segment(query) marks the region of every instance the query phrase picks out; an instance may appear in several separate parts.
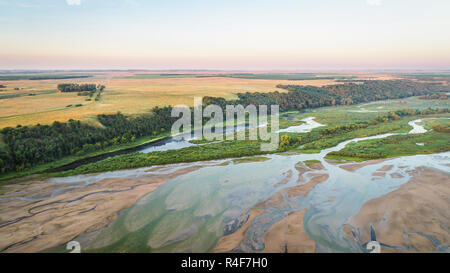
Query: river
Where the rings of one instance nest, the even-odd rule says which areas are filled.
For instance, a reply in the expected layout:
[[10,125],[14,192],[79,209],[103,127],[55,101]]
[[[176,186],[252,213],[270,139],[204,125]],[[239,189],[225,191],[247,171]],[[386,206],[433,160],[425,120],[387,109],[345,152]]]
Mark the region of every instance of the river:
[[[351,163],[337,164],[324,159],[327,153],[343,149],[348,143],[391,136],[393,133],[374,136],[347,140],[334,147],[323,150],[317,154],[294,154],[282,155],[275,154],[267,156],[268,160],[261,162],[237,163],[227,160],[168,165],[160,169],[152,167],[49,179],[52,184],[51,191],[46,191],[47,184],[41,188],[36,184],[37,194],[27,196],[27,200],[17,196],[22,193],[18,191],[0,196],[0,201],[26,201],[32,203],[69,193],[73,189],[96,187],[97,183],[114,179],[123,179],[138,180],[151,174],[157,176],[168,175],[187,166],[202,166],[202,168],[181,175],[171,179],[140,199],[130,207],[120,212],[116,220],[100,230],[83,234],[74,239],[81,242],[84,251],[117,252],[206,252],[213,251],[219,239],[238,230],[249,219],[249,211],[257,205],[270,199],[278,193],[283,193],[283,201],[276,205],[264,205],[265,212],[254,218],[247,230],[244,237],[232,251],[237,252],[262,252],[265,247],[264,236],[273,225],[295,211],[306,209],[306,213],[303,218],[303,228],[306,233],[315,243],[317,252],[351,252],[360,250],[361,246],[348,240],[343,229],[349,219],[359,211],[362,205],[368,201],[393,191],[410,179],[412,171],[421,166],[429,167],[450,174],[450,153],[411,156],[394,158],[362,167],[351,172],[342,167]],[[311,184],[314,175],[327,174],[327,179],[313,187],[304,195],[289,195],[290,188]],[[303,174],[296,166],[299,162],[318,160],[324,168],[312,169]],[[410,123],[413,128],[409,133],[414,133],[426,131],[417,120]],[[392,166],[384,176],[373,175],[381,168],[387,165]],[[311,128],[316,125],[311,117],[302,121]]]
[[[223,236],[236,230],[248,216],[249,210],[257,204],[267,200],[279,191],[301,184],[307,184],[311,178],[307,177],[300,184],[297,180],[299,173],[294,166],[299,162],[310,160],[319,160],[325,168],[314,173],[328,173],[329,178],[315,187],[305,196],[286,197],[285,205],[281,207],[265,207],[266,211],[254,219],[241,243],[233,251],[238,252],[261,252],[264,248],[264,235],[270,227],[290,213],[302,209],[308,209],[304,219],[304,228],[309,237],[316,241],[316,251],[334,252],[345,251],[356,251],[361,247],[349,241],[343,233],[343,227],[350,217],[356,214],[364,203],[369,200],[393,191],[409,180],[411,171],[420,166],[425,166],[449,173],[450,153],[401,157],[366,166],[354,171],[348,171],[323,159],[328,152],[342,150],[348,143],[369,139],[383,138],[394,134],[385,134],[376,136],[347,140],[318,154],[280,155],[270,155],[268,161],[239,164],[232,163],[221,166],[208,166],[171,180],[143,198],[119,215],[118,219],[102,230],[93,234],[86,234],[77,239],[84,242],[86,249],[103,251],[144,252],[205,252],[212,251],[218,240]],[[374,177],[372,174],[385,165],[393,165],[384,177]],[[426,131],[422,126],[415,124],[421,120],[416,120],[410,124],[415,128],[410,133]],[[134,171],[118,171],[109,174],[120,173],[132,176]],[[285,180],[284,184],[278,183]],[[215,161],[219,163],[226,161]]]

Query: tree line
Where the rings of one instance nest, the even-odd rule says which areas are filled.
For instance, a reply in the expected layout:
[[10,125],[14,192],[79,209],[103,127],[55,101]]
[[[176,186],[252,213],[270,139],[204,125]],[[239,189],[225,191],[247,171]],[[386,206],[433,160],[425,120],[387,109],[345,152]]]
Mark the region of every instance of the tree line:
[[407,116],[424,115],[440,114],[449,113],[450,108],[432,108],[430,107],[422,110],[416,109],[410,109],[408,108],[395,111],[388,112],[387,114],[381,116],[377,116],[375,119],[374,124],[386,122],[393,120],[397,120],[401,117]]
[[97,91],[97,85],[95,84],[84,84],[66,83],[62,83],[57,85],[57,89],[61,92],[79,92],[88,91],[93,92]]
[[414,96],[419,96],[432,94],[438,92],[446,92],[450,91],[448,86],[423,83],[406,80],[388,80],[384,81],[378,80],[373,81],[363,81],[359,83],[349,83],[325,86],[321,87],[292,85],[278,85],[277,87],[287,90],[289,92],[279,92],[277,91],[265,93],[254,92],[238,93],[238,100],[226,100],[222,98],[214,97],[204,97],[203,104],[215,104],[224,107],[228,104],[255,105],[279,105],[281,111],[296,110],[326,106],[345,105],[349,105],[373,101],[391,99],[399,99]]
[[129,117],[120,113],[108,115],[103,114],[98,116],[98,120],[102,124],[103,128],[85,124],[79,121],[71,120],[67,122],[55,122],[50,125],[20,126],[20,125],[15,128],[5,128],[0,131],[0,136],[3,143],[3,146],[0,141],[0,174],[7,173],[13,171],[21,171],[39,164],[48,163],[69,155],[78,155],[102,149],[106,147],[123,143],[134,142],[136,138],[144,136],[155,135],[170,131],[172,125],[176,118],[171,118],[172,107],[155,107],[149,113],[134,117]]

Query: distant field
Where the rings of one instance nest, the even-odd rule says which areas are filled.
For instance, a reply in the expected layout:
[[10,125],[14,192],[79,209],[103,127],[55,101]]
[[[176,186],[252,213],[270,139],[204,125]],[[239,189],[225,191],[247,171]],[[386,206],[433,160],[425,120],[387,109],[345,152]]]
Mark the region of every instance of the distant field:
[[[214,96],[229,99],[235,98],[237,93],[248,92],[269,92],[273,91],[286,92],[285,90],[276,88],[278,84],[310,85],[319,86],[334,84],[341,84],[335,80],[344,79],[391,79],[396,77],[384,74],[318,74],[306,73],[296,74],[282,73],[278,74],[262,73],[164,73],[100,72],[85,74],[72,74],[62,73],[54,74],[0,75],[0,84],[7,87],[0,90],[0,128],[19,125],[47,124],[57,121],[66,121],[70,119],[82,120],[97,125],[96,115],[103,113],[115,113],[119,111],[126,114],[140,114],[156,106],[184,104],[192,106],[194,96]],[[79,96],[75,93],[61,93],[56,90],[57,83],[96,83],[105,85],[106,89],[102,94],[100,101],[85,101],[89,97]],[[80,104],[83,106],[73,107]]]
[[131,79],[151,79],[174,78],[193,78],[216,77],[234,78],[247,79],[253,79],[276,80],[286,80],[290,81],[305,80],[324,80],[347,79],[352,79],[357,77],[351,75],[331,74],[323,74],[301,73],[278,73],[274,74],[268,73],[221,73],[213,74],[215,73],[205,74],[187,74],[177,73],[155,74],[146,73],[144,74],[136,74],[132,76],[125,77]]
[[[235,98],[235,93],[246,92],[268,92],[277,90],[281,92],[286,91],[275,87],[279,84],[299,84],[319,86],[336,83],[331,79],[319,80],[289,81],[283,80],[246,79],[227,77],[197,77],[180,75],[163,77],[152,74],[147,74],[149,78],[131,73],[121,72],[123,73],[100,73],[88,78],[80,78],[37,80],[16,79],[12,80],[0,80],[0,84],[8,86],[0,91],[0,128],[19,125],[46,124],[56,121],[66,121],[70,119],[78,119],[96,124],[96,115],[102,113],[115,113],[119,111],[128,114],[140,114],[156,106],[181,104],[192,105],[194,96],[218,96],[230,99]],[[106,85],[100,101],[86,101],[87,97],[79,96],[75,93],[61,93],[56,90],[57,83],[68,83],[66,82],[85,83],[98,83]],[[82,107],[66,107],[70,105],[76,105],[82,103]]]

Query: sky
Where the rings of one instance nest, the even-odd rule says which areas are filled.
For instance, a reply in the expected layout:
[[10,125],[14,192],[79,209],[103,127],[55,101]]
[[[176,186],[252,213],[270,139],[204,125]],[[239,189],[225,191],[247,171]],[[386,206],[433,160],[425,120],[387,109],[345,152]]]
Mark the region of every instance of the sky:
[[212,0],[4,0],[0,0],[0,69],[213,69],[236,70],[305,70],[414,69],[435,70],[450,69],[450,0],[444,0]]

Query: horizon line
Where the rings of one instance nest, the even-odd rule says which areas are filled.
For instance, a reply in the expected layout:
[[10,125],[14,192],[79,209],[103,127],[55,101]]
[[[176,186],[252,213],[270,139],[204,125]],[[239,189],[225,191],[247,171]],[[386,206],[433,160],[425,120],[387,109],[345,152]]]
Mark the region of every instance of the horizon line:
[[289,73],[365,73],[363,72],[379,73],[390,72],[388,73],[403,72],[450,72],[450,68],[375,68],[353,69],[348,68],[336,69],[210,69],[206,68],[190,69],[175,68],[173,69],[138,69],[134,68],[112,69],[107,68],[101,69],[91,69],[87,68],[83,69],[76,68],[72,69],[50,69],[47,68],[43,69],[0,69],[0,74],[11,73],[23,73],[27,72],[31,73],[48,72],[247,72],[262,73],[266,72]]

